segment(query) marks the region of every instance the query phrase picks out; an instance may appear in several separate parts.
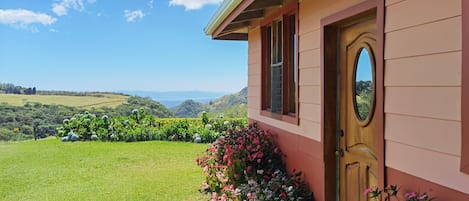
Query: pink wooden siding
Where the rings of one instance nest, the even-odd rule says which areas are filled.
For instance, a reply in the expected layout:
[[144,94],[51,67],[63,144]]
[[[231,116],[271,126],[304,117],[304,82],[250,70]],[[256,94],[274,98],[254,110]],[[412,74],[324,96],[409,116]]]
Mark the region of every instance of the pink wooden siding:
[[385,71],[386,76],[385,85],[388,86],[461,86],[461,52],[457,51],[433,55],[428,55],[397,59],[392,59],[386,60],[385,65],[386,66]]
[[461,150],[461,42],[461,0],[395,0],[386,2],[385,47],[385,112],[386,166],[465,193],[469,193],[469,175],[459,172],[459,165]]
[[365,0],[349,0],[345,1],[339,0],[308,1],[301,1],[299,9],[299,125],[296,125],[280,121],[260,115],[260,92],[261,59],[260,44],[260,31],[259,27],[252,28],[249,33],[249,62],[249,75],[248,84],[250,88],[248,100],[248,114],[251,119],[263,122],[305,137],[317,141],[321,141],[321,122],[320,118],[321,112],[321,87],[320,82],[321,74],[320,70],[321,54],[320,46],[321,42],[320,35],[320,20],[325,17]]
[[[469,194],[469,175],[459,171],[461,150],[461,98],[461,43],[462,39],[461,22],[461,0],[386,0],[385,35],[385,63],[384,76],[385,94],[384,98],[386,153],[386,166],[390,168],[466,194]],[[259,26],[251,27],[249,31],[248,109],[249,119],[287,131],[292,135],[298,135],[316,142],[321,142],[321,73],[320,68],[321,56],[320,20],[323,18],[363,1],[364,0],[302,0],[299,9],[299,125],[292,124],[261,115],[261,46]],[[304,147],[303,153],[309,154],[310,147]],[[322,154],[312,153],[314,157],[322,157]],[[314,189],[321,184],[312,184]]]

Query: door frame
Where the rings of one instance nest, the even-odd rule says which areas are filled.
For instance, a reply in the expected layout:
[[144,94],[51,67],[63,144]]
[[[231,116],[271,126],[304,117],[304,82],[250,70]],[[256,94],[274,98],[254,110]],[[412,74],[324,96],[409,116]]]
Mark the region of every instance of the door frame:
[[337,64],[338,40],[338,26],[352,19],[360,18],[360,16],[375,12],[377,24],[376,39],[376,76],[376,99],[374,115],[377,121],[376,123],[377,143],[378,148],[377,152],[378,160],[378,187],[383,188],[385,185],[385,150],[384,127],[384,32],[385,0],[368,0],[366,1],[321,19],[321,65],[320,69],[321,73],[321,103],[321,133],[323,141],[324,159],[325,170],[324,179],[325,200],[338,200],[338,186],[339,184],[337,176],[338,162],[335,154],[337,143],[337,136],[336,129],[338,125],[338,118],[339,110],[337,105],[338,95],[340,93],[337,89],[337,80],[339,68]]

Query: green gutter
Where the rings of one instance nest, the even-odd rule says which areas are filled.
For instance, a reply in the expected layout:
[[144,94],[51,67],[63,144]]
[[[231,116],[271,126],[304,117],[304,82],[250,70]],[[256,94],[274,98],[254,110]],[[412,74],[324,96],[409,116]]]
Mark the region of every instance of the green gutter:
[[205,34],[210,35],[212,35],[215,30],[227,17],[242,1],[243,0],[224,0],[220,6],[210,20],[204,29]]

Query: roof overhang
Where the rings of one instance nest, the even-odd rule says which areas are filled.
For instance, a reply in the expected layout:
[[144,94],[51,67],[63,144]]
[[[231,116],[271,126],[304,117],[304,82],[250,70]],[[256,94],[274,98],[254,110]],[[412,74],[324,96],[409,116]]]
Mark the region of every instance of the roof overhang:
[[213,39],[230,40],[247,40],[248,28],[265,17],[268,9],[277,6],[282,6],[284,1],[285,0],[224,0],[223,2],[212,17],[204,30],[207,35],[211,35]]

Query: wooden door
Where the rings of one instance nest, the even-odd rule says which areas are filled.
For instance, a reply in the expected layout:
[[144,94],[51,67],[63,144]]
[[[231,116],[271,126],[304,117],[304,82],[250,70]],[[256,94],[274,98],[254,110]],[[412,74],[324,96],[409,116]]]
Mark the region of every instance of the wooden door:
[[340,75],[339,87],[340,95],[338,100],[340,109],[339,117],[338,140],[338,150],[336,153],[339,159],[340,201],[360,201],[369,200],[363,193],[365,189],[371,186],[377,186],[378,182],[377,144],[376,121],[373,117],[375,106],[375,66],[376,36],[376,18],[374,16],[356,21],[343,26],[339,29]]

